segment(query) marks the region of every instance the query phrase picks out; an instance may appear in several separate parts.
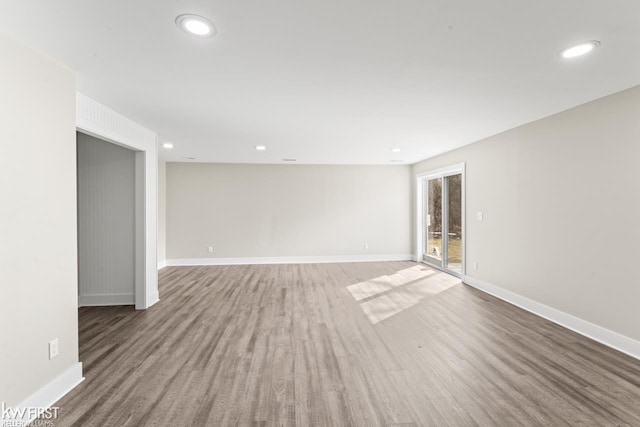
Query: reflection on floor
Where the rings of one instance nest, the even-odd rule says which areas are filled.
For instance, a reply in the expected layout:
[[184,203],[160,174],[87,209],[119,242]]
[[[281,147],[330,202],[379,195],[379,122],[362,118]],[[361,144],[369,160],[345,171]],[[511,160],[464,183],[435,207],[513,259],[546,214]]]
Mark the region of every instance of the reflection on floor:
[[394,274],[381,276],[346,287],[356,301],[360,302],[360,306],[370,320],[374,324],[393,316],[416,304],[422,299],[433,296],[457,284],[461,283],[460,279],[443,272],[433,269],[425,265],[416,265],[416,266],[398,271]]

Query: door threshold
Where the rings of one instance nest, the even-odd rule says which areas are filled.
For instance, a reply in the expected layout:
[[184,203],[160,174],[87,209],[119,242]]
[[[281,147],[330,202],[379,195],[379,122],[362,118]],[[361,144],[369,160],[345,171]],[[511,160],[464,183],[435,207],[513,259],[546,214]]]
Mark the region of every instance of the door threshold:
[[425,260],[422,260],[421,263],[422,263],[443,272],[455,277],[456,277],[462,280],[463,276],[463,272],[458,272],[430,263]]

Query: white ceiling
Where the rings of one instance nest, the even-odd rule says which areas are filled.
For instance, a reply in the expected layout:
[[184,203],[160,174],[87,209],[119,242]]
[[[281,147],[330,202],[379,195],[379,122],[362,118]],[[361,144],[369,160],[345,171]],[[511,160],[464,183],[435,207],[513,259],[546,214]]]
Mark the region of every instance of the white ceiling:
[[[394,158],[411,163],[618,91],[640,84],[640,2],[632,0],[534,0],[332,0],[314,1],[284,0],[257,1],[147,0],[0,0],[0,27],[77,71],[79,91],[158,132],[162,141],[173,141],[175,149],[161,154],[165,160],[180,161],[189,156],[205,162],[281,163],[283,158],[296,158],[298,163],[389,164]],[[216,23],[218,36],[208,39],[195,39],[179,31],[173,20],[182,13],[202,14]],[[594,39],[603,43],[592,55],[570,61],[559,59],[558,52],[572,43]],[[255,152],[254,145],[267,145],[266,152]],[[390,153],[392,147],[402,148],[402,153]]]

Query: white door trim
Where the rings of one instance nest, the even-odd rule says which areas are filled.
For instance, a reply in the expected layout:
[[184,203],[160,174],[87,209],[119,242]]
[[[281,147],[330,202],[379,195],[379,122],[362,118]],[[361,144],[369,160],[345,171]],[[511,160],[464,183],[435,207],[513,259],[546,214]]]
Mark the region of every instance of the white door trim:
[[415,259],[419,262],[423,262],[424,246],[424,228],[425,220],[423,207],[425,195],[425,183],[430,179],[440,178],[461,173],[462,197],[462,251],[463,255],[462,259],[461,274],[462,278],[466,273],[466,165],[464,162],[445,167],[415,174],[416,202],[415,208],[416,210],[416,235]]
[[143,193],[143,197],[136,197],[136,258],[135,303],[136,309],[146,309],[158,301],[157,266],[157,174],[158,160],[157,135],[150,130],[114,111],[109,109],[81,93],[76,93],[76,126],[78,131],[121,146],[136,151],[136,194]]

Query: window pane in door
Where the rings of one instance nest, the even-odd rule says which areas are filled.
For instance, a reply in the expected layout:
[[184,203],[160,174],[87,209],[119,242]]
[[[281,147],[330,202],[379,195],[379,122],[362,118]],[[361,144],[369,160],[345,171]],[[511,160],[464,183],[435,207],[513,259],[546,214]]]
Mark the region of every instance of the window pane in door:
[[427,185],[427,213],[426,217],[427,233],[426,255],[433,258],[442,259],[442,178],[428,180]]
[[447,230],[448,238],[446,263],[445,268],[461,273],[462,259],[462,191],[461,174],[459,174],[445,177],[447,189]]

